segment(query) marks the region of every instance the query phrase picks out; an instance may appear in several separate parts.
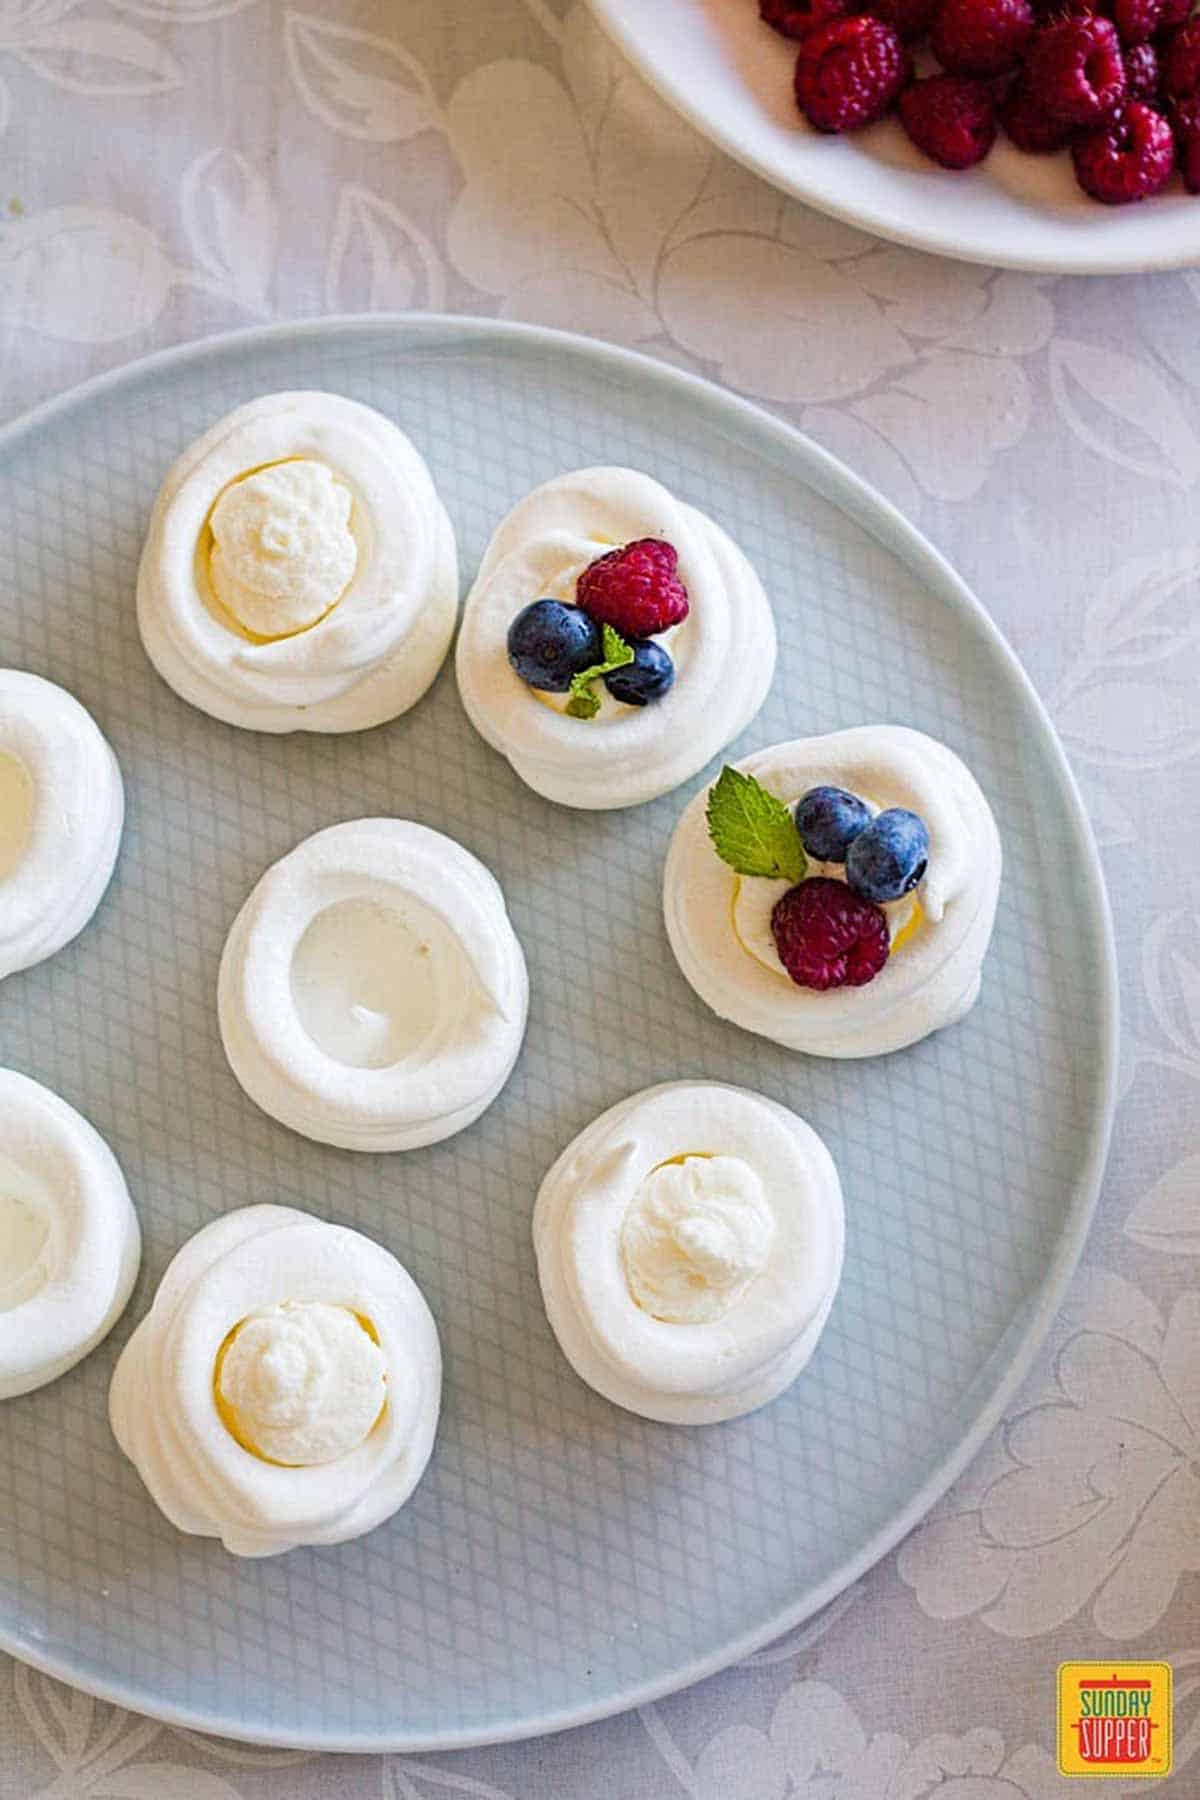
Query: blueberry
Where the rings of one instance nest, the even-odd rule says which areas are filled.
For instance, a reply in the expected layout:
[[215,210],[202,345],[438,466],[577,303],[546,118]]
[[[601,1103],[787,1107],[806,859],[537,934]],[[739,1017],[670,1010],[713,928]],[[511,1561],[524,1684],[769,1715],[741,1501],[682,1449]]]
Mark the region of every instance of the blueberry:
[[653,641],[645,640],[633,644],[634,660],[605,676],[604,681],[611,695],[624,704],[641,707],[660,699],[670,690],[674,680],[674,664],[669,654]]
[[513,619],[507,634],[507,654],[514,671],[526,684],[543,691],[566,692],[574,675],[603,661],[601,627],[579,607],[545,597],[530,603]]
[[910,810],[895,808],[880,813],[852,842],[846,856],[847,883],[862,897],[878,904],[896,900],[916,887],[925,873],[929,851],[929,832],[922,819]]
[[795,821],[806,852],[818,861],[840,863],[845,861],[850,843],[870,824],[872,815],[863,801],[853,794],[835,786],[823,785],[808,790],[795,806]]

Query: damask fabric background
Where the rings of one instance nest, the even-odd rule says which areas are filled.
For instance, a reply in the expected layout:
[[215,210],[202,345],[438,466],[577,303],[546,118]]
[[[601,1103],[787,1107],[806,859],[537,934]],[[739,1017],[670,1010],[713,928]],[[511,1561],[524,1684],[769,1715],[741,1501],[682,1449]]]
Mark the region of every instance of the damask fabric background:
[[1200,1792],[1200,1170],[1194,1132],[1200,1068],[1200,843],[1197,839],[1200,411],[1200,273],[1097,283],[1030,278],[953,265],[880,244],[790,203],[722,157],[665,109],[607,47],[581,4],[525,0],[0,0],[0,416],[159,346],[268,318],[365,309],[442,308],[581,328],[705,373],[781,412],[872,480],[923,526],[973,584],[1025,659],[1065,738],[1096,824],[1116,912],[1125,1024],[1118,1128],[1098,1223],[1055,1333],[1004,1429],[922,1529],[822,1617],[739,1668],[658,1706],[548,1741],[427,1759],[309,1757],[222,1745],[116,1712],[0,1658],[0,1797],[133,1800],[426,1800],[452,1793],[488,1800],[1045,1800],[1078,1792],[1054,1773],[1054,1669],[1063,1657],[1168,1657],[1176,1667],[1176,1793]]

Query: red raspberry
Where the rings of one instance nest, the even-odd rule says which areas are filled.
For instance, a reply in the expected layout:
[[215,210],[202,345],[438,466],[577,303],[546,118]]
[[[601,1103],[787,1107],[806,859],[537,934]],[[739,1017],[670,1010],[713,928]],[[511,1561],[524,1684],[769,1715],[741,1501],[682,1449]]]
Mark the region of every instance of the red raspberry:
[[1161,28],[1162,0],[1106,0],[1102,11],[1113,20],[1123,45],[1129,46],[1149,41]]
[[1189,19],[1193,10],[1193,0],[1163,0],[1160,18],[1157,29],[1160,34],[1171,32],[1185,24]]
[[1120,205],[1140,201],[1160,191],[1170,179],[1175,166],[1175,145],[1170,126],[1162,115],[1136,100],[1121,107],[1113,117],[1076,140],[1072,151],[1077,179],[1084,191],[1105,204]]
[[1200,136],[1200,92],[1185,99],[1168,102],[1168,115],[1176,136],[1177,142],[1181,144],[1192,137]]
[[1152,43],[1142,43],[1128,46],[1124,53],[1128,98],[1154,103],[1159,91],[1161,68],[1158,52]]
[[886,964],[890,951],[889,927],[881,907],[856,895],[845,883],[824,877],[812,877],[786,891],[772,911],[772,932],[779,957],[792,980],[800,986],[821,990],[849,985],[862,986],[871,981]]
[[1026,66],[1031,93],[1047,112],[1072,125],[1092,125],[1109,115],[1125,95],[1126,79],[1116,28],[1109,20],[1092,16],[1062,19],[1044,27],[1033,41]]
[[899,106],[901,121],[914,144],[934,161],[949,169],[962,170],[984,160],[993,146],[997,132],[995,103],[987,83],[969,78],[943,74],[917,81],[903,92]]
[[1038,23],[1042,25],[1069,16],[1088,16],[1105,12],[1105,7],[1100,0],[1032,0],[1033,10]]
[[1001,75],[1016,66],[1034,33],[1036,21],[1029,0],[943,0],[932,28],[931,47],[940,64],[951,73],[980,77]]
[[850,0],[759,0],[760,19],[786,38],[801,40],[816,27],[834,18],[846,15],[850,9]]
[[999,110],[1000,121],[1012,142],[1023,152],[1040,155],[1053,154],[1065,148],[1072,136],[1072,127],[1048,114],[1030,89],[1027,73],[1023,70],[1012,85]]
[[911,42],[921,39],[929,32],[940,0],[867,0],[860,10],[889,24],[902,39]]
[[643,639],[679,624],[689,613],[688,591],[677,575],[677,551],[664,540],[645,538],[613,550],[593,561],[576,580],[576,601],[594,620],[611,625],[626,638]]
[[911,75],[911,61],[894,28],[875,18],[858,16],[832,22],[810,33],[801,46],[795,73],[795,94],[800,109],[817,130],[832,133],[856,130],[882,118],[892,107]]
[[1200,18],[1196,18],[1174,33],[1167,45],[1164,66],[1164,89],[1169,98],[1176,100],[1186,99],[1200,91]]
[[1184,100],[1170,103],[1169,114],[1175,137],[1177,158],[1186,189],[1192,193],[1200,193],[1200,92]]
[[1179,148],[1179,160],[1185,186],[1190,194],[1200,194],[1200,135],[1193,135],[1181,141]]

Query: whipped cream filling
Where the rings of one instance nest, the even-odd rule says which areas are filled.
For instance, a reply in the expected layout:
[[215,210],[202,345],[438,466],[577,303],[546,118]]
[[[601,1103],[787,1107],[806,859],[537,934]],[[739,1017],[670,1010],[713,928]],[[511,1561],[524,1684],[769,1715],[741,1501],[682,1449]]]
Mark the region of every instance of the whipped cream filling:
[[137,1219],[119,1164],[94,1128],[57,1094],[13,1070],[0,1070],[0,1400],[20,1395],[54,1381],[90,1352],[107,1334],[125,1308],[137,1275],[142,1247]]
[[368,728],[406,712],[431,684],[450,645],[457,605],[457,559],[452,527],[422,457],[397,427],[373,409],[333,393],[297,392],[263,395],[218,421],[172,465],[156,500],[138,572],[138,618],[145,649],[161,675],[185,700],[227,723],[257,730],[341,732]]
[[709,1322],[724,1316],[768,1265],[776,1224],[760,1177],[751,1165],[731,1155],[686,1155],[649,1172],[629,1203],[621,1228],[621,1250],[627,1282],[635,1303],[651,1316],[670,1323]]
[[[874,808],[906,807],[922,816],[931,834],[927,873],[913,894],[885,907],[893,951],[881,972],[866,986],[815,992],[792,982],[774,950],[770,912],[788,884],[740,877],[717,857],[708,836],[703,792],[685,809],[671,841],[664,876],[664,915],[671,946],[686,980],[718,1015],[794,1050],[838,1058],[868,1057],[902,1048],[965,1016],[979,996],[983,963],[994,923],[1002,866],[1000,838],[987,801],[965,765],[944,744],[906,727],[869,726],[772,746],[738,763],[789,805],[815,784],[832,783],[868,799]],[[812,863],[808,872],[844,879],[844,867]]]
[[211,514],[210,580],[217,599],[245,631],[266,639],[290,635],[313,625],[339,602],[355,571],[359,552],[350,524],[354,496],[323,463],[298,458],[260,470],[232,482],[219,498]]
[[399,1510],[420,1480],[432,1451],[440,1408],[441,1360],[436,1325],[416,1284],[391,1253],[362,1235],[289,1208],[262,1204],[237,1211],[212,1222],[181,1248],[164,1275],[151,1309],[133,1333],[116,1367],[109,1395],[114,1434],[162,1511],[181,1531],[218,1538],[237,1556],[269,1556],[303,1544],[333,1544],[362,1535]]
[[525,961],[496,880],[479,860],[449,838],[416,823],[384,818],[355,821],[329,828],[306,840],[262,877],[231,926],[218,977],[218,1007],[222,1038],[231,1068],[250,1098],[280,1122],[315,1140],[366,1151],[393,1151],[438,1142],[473,1123],[504,1087],[521,1048],[529,1004]]
[[[565,805],[597,809],[639,804],[680,785],[745,728],[763,704],[774,673],[777,646],[773,615],[758,577],[742,552],[719,526],[640,471],[602,466],[561,476],[539,487],[516,506],[495,531],[468,597],[455,658],[462,703],[477,730],[536,792]],[[599,713],[587,722],[568,717],[565,697],[532,689],[515,674],[507,659],[507,629],[525,605],[542,597],[574,603],[576,580],[590,562],[616,546],[649,536],[672,543],[691,602],[686,620],[657,639],[675,662],[675,684],[663,699],[638,709],[618,702],[598,683]]]
[[324,1302],[285,1302],[252,1314],[235,1326],[218,1354],[215,1376],[219,1410],[233,1436],[253,1455],[288,1466],[308,1466],[331,1462],[364,1442],[378,1421],[387,1399],[386,1362],[372,1327],[344,1307]]
[[813,1129],[783,1106],[753,1092],[711,1082],[675,1082],[635,1094],[600,1116],[562,1153],[541,1184],[534,1212],[534,1241],[547,1317],[564,1353],[580,1378],[618,1405],[650,1419],[685,1424],[716,1422],[753,1410],[774,1398],[795,1379],[816,1348],[840,1280],[844,1243],[843,1203],[837,1172],[826,1148]]
[[113,875],[124,823],[124,789],[115,756],[90,714],[65,690],[31,673],[0,669],[0,977],[29,967],[56,953],[80,933],[94,915]]

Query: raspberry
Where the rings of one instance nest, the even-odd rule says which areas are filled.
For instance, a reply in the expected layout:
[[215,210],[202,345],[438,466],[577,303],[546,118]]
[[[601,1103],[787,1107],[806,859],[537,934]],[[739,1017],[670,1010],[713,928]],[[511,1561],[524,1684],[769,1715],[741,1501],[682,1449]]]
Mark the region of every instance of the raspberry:
[[664,540],[645,538],[613,550],[593,561],[576,580],[576,601],[591,618],[610,625],[627,638],[643,639],[679,624],[689,613],[688,591],[677,575],[677,551]]
[[1104,7],[1099,0],[1032,0],[1033,11],[1039,26],[1069,16],[1088,16],[1104,12]]
[[1200,135],[1194,135],[1182,140],[1179,147],[1179,160],[1185,186],[1191,194],[1200,194]]
[[1065,148],[1072,135],[1072,128],[1048,114],[1030,89],[1027,74],[1023,71],[1012,85],[1000,108],[1000,120],[1008,136],[1019,149],[1027,153],[1042,155],[1053,154]]
[[1175,165],[1174,137],[1166,118],[1141,102],[1128,102],[1109,120],[1076,140],[1072,151],[1078,183],[1089,195],[1108,205],[1121,205],[1140,201],[1160,191],[1170,179]]
[[1193,8],[1193,0],[1163,0],[1159,23],[1157,29],[1160,34],[1171,32],[1185,24],[1190,18]]
[[1054,116],[1072,125],[1091,125],[1106,117],[1125,96],[1126,79],[1116,28],[1106,19],[1089,16],[1059,20],[1043,28],[1034,39],[1026,66],[1032,97]]
[[1185,186],[1192,193],[1200,193],[1200,92],[1184,100],[1170,103],[1169,114],[1175,137],[1177,159]]
[[987,157],[995,141],[997,130],[995,105],[988,86],[979,80],[942,73],[916,82],[902,93],[899,109],[902,123],[913,143],[934,161],[947,168],[961,170],[972,166]]
[[817,130],[832,133],[856,130],[882,118],[892,107],[911,74],[911,61],[894,28],[875,18],[858,16],[832,22],[810,33],[801,46],[795,73],[795,94],[800,109]]
[[851,0],[759,0],[760,18],[782,36],[792,39],[802,39],[817,26],[848,13]]
[[980,77],[1001,75],[1016,66],[1035,30],[1035,18],[1028,0],[943,0],[932,29],[931,47],[940,64],[951,73]]
[[1103,10],[1114,22],[1123,45],[1130,46],[1147,42],[1160,30],[1163,0],[1107,0]]
[[1185,25],[1170,38],[1165,55],[1163,84],[1166,94],[1173,100],[1184,100],[1200,91],[1200,17]]
[[796,985],[821,990],[844,986],[863,986],[872,980],[886,964],[890,951],[888,922],[880,907],[855,895],[843,882],[815,876],[786,891],[772,911],[772,933],[780,960]]
[[1124,53],[1128,98],[1153,103],[1158,95],[1161,71],[1159,55],[1154,45],[1149,42],[1129,46]]
[[910,42],[921,39],[929,32],[940,0],[868,0],[860,9],[891,26],[902,39]]
[[1191,138],[1200,135],[1200,92],[1187,98],[1168,102],[1168,115],[1176,136],[1177,142],[1182,143]]

